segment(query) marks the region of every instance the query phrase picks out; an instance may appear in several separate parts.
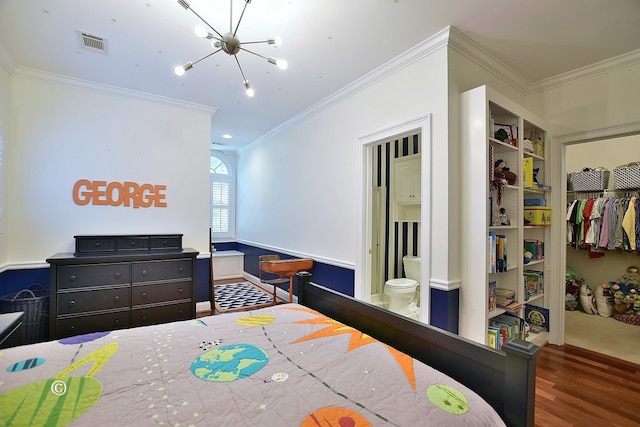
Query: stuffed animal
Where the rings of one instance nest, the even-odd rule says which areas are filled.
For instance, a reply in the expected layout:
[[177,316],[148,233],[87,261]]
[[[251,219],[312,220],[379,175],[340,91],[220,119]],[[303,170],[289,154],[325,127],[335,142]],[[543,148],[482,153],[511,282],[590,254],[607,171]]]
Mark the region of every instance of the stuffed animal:
[[583,309],[587,314],[597,314],[598,312],[595,297],[589,285],[583,284],[580,289],[580,302]]

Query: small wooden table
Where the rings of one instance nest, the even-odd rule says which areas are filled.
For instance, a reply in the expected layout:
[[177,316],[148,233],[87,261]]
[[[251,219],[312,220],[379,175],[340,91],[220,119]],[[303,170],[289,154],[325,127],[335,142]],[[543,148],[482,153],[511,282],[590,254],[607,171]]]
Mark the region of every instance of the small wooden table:
[[[298,272],[310,269],[313,265],[313,260],[304,258],[302,259],[285,259],[262,261],[259,264],[260,269],[269,273],[278,274],[279,278],[289,278],[289,302],[293,302],[293,278]],[[275,297],[274,302],[275,304]]]

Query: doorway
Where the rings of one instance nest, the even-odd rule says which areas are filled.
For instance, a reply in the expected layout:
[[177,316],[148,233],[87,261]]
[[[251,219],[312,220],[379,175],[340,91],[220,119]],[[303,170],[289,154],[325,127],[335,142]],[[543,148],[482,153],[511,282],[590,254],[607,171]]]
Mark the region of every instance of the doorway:
[[[430,116],[425,116],[417,119],[370,134],[359,139],[361,154],[358,158],[358,176],[362,179],[358,191],[358,217],[362,219],[358,237],[358,255],[356,260],[355,283],[355,298],[383,306],[384,282],[390,278],[402,277],[402,256],[405,252],[410,255],[420,255],[422,259],[420,271],[419,289],[420,311],[416,314],[419,321],[428,323],[429,289],[429,231],[430,146]],[[391,198],[391,182],[393,159],[400,156],[420,154],[421,173],[419,177],[421,192],[421,200],[414,223],[410,238],[403,238],[405,227],[399,225],[395,218],[397,214]],[[387,150],[389,155],[381,154]],[[398,243],[401,249],[397,251]],[[409,249],[409,245],[416,245]]]
[[[614,168],[636,159],[640,162],[640,125],[631,132],[617,133],[616,129],[601,131],[597,138],[584,135],[560,138],[563,157],[563,168],[566,173],[579,171],[586,167],[605,167],[610,173],[606,197],[624,197],[633,191],[615,191]],[[640,327],[625,324],[610,317],[599,314],[586,314],[579,301],[577,310],[563,310],[562,342],[634,362],[640,364],[640,342]],[[602,256],[592,256],[587,249],[576,249],[566,244],[566,235],[563,235],[565,249],[562,253],[562,262],[563,272],[569,267],[575,271],[594,292],[599,285],[615,280],[626,272],[627,267],[640,265],[640,258],[634,253],[606,250]],[[592,194],[584,194],[567,191],[564,206],[568,206],[573,200],[588,197],[598,197],[605,192],[596,192]],[[629,340],[630,336],[636,336],[635,340]]]

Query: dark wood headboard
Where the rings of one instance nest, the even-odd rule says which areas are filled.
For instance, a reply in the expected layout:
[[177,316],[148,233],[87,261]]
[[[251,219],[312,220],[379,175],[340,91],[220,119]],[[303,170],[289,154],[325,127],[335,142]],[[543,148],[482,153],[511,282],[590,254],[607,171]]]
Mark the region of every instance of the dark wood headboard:
[[502,345],[503,351],[498,351],[451,333],[413,320],[310,282],[311,275],[306,272],[299,272],[298,302],[340,322],[353,327],[439,370],[475,391],[495,409],[508,426],[534,426],[536,362],[540,349],[537,345],[521,340],[512,340]]

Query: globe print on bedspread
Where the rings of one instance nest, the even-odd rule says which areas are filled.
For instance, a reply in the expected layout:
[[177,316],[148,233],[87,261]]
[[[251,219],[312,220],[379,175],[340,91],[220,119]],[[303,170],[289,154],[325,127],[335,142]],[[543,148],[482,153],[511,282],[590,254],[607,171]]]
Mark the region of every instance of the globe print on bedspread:
[[249,344],[236,344],[217,348],[206,352],[193,361],[191,368],[192,373],[197,377],[203,380],[213,382],[229,382],[248,377],[254,374],[263,368],[269,362],[269,355],[266,350]]

